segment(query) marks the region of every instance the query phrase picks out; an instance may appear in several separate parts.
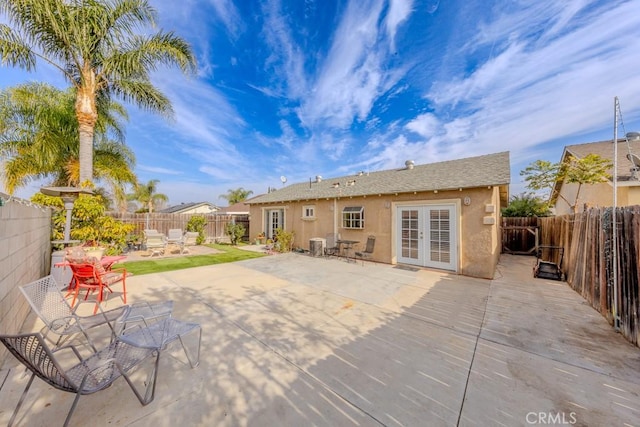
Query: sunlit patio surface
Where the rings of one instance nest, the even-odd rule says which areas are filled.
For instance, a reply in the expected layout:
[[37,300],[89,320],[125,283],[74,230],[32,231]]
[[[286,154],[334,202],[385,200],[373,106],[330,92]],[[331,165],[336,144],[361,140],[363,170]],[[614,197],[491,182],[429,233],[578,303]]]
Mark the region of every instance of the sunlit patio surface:
[[[511,426],[541,424],[540,417],[582,425],[640,425],[640,350],[625,341],[607,322],[564,283],[531,278],[532,257],[503,256],[495,280],[483,280],[427,270],[318,258],[288,253],[240,262],[127,278],[129,302],[175,300],[174,318],[201,323],[203,333],[200,365],[192,370],[177,345],[162,353],[155,400],[142,407],[122,378],[104,391],[81,397],[70,425],[139,426],[295,426],[318,425],[331,426],[506,425]],[[30,426],[61,425],[75,396],[55,390],[36,379],[17,418],[17,425]],[[7,423],[28,378],[12,356],[0,371],[0,426]],[[22,330],[38,330],[41,324],[31,315]],[[117,285],[105,308],[121,304]]]

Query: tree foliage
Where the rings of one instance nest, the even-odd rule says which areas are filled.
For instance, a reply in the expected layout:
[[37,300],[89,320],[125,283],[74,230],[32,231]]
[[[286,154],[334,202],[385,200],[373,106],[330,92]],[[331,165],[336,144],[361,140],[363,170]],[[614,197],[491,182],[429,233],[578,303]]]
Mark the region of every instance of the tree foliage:
[[[105,246],[105,253],[110,254],[120,253],[126,244],[127,235],[133,232],[136,227],[132,224],[125,224],[105,215],[105,203],[101,196],[80,195],[74,202],[70,234],[72,239],[81,241],[86,244]],[[52,221],[52,240],[58,240],[63,239],[66,215],[61,197],[47,196],[41,193],[36,193],[30,198],[33,202],[53,208]]]
[[74,104],[79,136],[79,182],[93,179],[93,155],[94,133],[98,117],[99,97],[117,96],[127,102],[148,110],[172,115],[172,107],[167,97],[151,84],[150,74],[161,65],[176,65],[184,72],[196,71],[195,58],[188,44],[182,39],[169,32],[147,33],[143,28],[155,25],[156,11],[144,0],[1,0],[0,13],[7,17],[8,25],[0,22],[0,63],[29,70],[34,69],[38,60],[44,61],[59,71],[76,90],[76,96]]
[[512,197],[508,206],[502,210],[502,216],[507,217],[539,217],[550,216],[551,214],[548,203],[544,201],[539,197],[532,194],[523,193]]
[[249,190],[245,190],[245,189],[241,187],[236,189],[229,189],[227,193],[228,194],[220,195],[220,197],[226,199],[230,205],[245,201],[249,195],[253,194],[253,191]]
[[198,236],[196,239],[196,244],[200,245],[204,243],[206,239],[204,231],[207,222],[206,218],[202,215],[193,215],[189,220],[186,227],[186,231],[193,232],[198,232]]
[[[535,191],[545,190],[549,201],[555,196],[562,198],[575,212],[577,202],[578,202],[582,185],[596,184],[608,181],[611,177],[609,171],[613,166],[611,161],[596,154],[590,154],[582,158],[570,156],[563,161],[558,163],[552,163],[548,161],[538,160],[534,162],[523,170],[520,174],[527,183],[528,188]],[[554,193],[555,185],[560,182],[579,184],[574,201],[567,200],[561,193]]]
[[134,188],[134,192],[127,195],[128,200],[136,201],[142,204],[143,208],[146,212],[152,213],[154,209],[159,203],[168,201],[168,196],[161,193],[157,193],[157,185],[160,180],[150,180],[145,184],[137,183]]
[[276,250],[282,253],[290,252],[293,246],[295,234],[293,231],[287,231],[281,228],[277,228],[275,232],[276,242],[275,247],[276,245]]
[[[29,83],[5,89],[0,92],[0,153],[5,160],[5,172],[2,177],[5,188],[11,194],[17,189],[36,179],[45,179],[55,186],[76,186],[80,185],[79,170],[79,148],[78,125],[74,112],[75,92],[73,88],[63,91],[47,84],[39,83]],[[99,98],[100,111],[96,125],[95,144],[95,176],[107,184],[119,203],[123,202],[123,197],[116,197],[123,194],[125,186],[136,182],[133,170],[135,159],[133,153],[124,144],[124,121],[127,117],[123,106],[106,98]]]
[[231,244],[235,246],[241,240],[245,233],[246,229],[242,224],[227,223],[225,227],[225,232],[230,238]]

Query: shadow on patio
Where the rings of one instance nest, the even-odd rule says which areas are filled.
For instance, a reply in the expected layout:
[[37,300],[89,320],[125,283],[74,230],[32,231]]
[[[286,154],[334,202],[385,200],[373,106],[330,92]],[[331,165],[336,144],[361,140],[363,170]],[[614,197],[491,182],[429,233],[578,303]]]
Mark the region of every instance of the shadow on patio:
[[[99,424],[118,426],[176,425],[454,425],[527,425],[529,413],[573,414],[580,425],[639,424],[640,351],[613,332],[606,322],[565,284],[531,279],[530,259],[503,255],[499,278],[489,281],[425,270],[412,271],[368,263],[364,266],[294,254],[288,254],[235,263],[129,278],[130,302],[175,300],[175,318],[201,323],[203,330],[201,366],[190,370],[179,350],[162,356],[155,401],[142,408],[122,379],[103,392],[81,398],[71,425]],[[19,425],[48,425],[62,421],[74,396],[53,390],[37,379],[19,416]],[[1,371],[0,423],[6,423],[26,381],[13,358]],[[31,316],[22,330],[39,327]],[[108,304],[120,303],[113,295]]]

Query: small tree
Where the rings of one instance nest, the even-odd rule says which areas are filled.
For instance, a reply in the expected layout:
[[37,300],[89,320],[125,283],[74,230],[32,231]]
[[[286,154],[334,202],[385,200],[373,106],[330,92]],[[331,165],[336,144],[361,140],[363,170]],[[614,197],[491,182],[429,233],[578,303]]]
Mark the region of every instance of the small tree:
[[228,223],[225,228],[226,234],[229,235],[232,245],[237,245],[244,235],[246,230],[242,224]]
[[518,196],[514,196],[512,197],[508,206],[502,210],[502,217],[541,217],[548,216],[551,214],[548,203],[543,201],[541,198],[532,194],[523,193]]
[[563,199],[571,208],[575,213],[577,203],[579,199],[581,188],[583,184],[596,184],[608,181],[611,177],[609,171],[612,166],[612,162],[595,154],[590,154],[582,158],[577,158],[572,156],[559,163],[552,163],[548,161],[539,160],[533,163],[523,170],[520,174],[525,180],[529,189],[536,191],[544,190],[548,191],[549,200],[554,195],[553,191],[556,183],[560,182],[573,183],[578,184],[575,200],[571,201],[567,200],[562,194],[558,193],[557,196]]
[[206,224],[206,218],[201,215],[197,215],[191,217],[188,222],[186,227],[186,231],[193,232],[199,232],[198,236],[196,240],[196,244],[200,245],[205,242],[206,238],[204,233],[204,229]]

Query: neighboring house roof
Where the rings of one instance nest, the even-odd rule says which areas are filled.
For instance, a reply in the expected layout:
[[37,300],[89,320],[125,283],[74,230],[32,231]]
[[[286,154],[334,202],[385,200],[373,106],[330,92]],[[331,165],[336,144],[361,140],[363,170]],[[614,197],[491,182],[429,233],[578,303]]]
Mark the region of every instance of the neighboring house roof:
[[[640,173],[633,174],[632,171],[635,165],[627,158],[628,154],[632,154],[640,156],[640,140],[634,140],[618,139],[617,168],[617,182],[632,186],[640,186]],[[592,154],[598,155],[604,159],[610,160],[613,165],[614,155],[614,146],[611,140],[565,146],[561,161],[564,161],[572,156],[580,159]],[[559,180],[554,186],[550,199],[551,203],[555,203],[561,188],[564,182]],[[607,171],[612,177],[610,181],[613,181],[613,166]]]
[[446,190],[487,186],[506,185],[510,184],[510,165],[508,152],[493,154],[415,166],[411,169],[406,167],[395,169],[372,172],[362,172],[358,174],[294,184],[264,195],[245,201],[250,204],[256,204],[311,199],[403,193],[418,191]]
[[[610,159],[613,163],[614,155],[614,147],[612,140],[566,146],[563,155],[562,160],[566,159],[568,155],[578,158],[583,158],[590,154],[595,154],[605,159]],[[629,141],[627,144],[625,139],[618,139],[617,168],[618,181],[629,181],[631,180],[638,181],[632,177],[631,171],[634,165],[626,156],[630,153],[640,156],[640,140],[636,141]],[[613,166],[608,172],[613,176]]]
[[219,210],[219,208],[213,204],[208,202],[192,202],[190,203],[183,203],[179,205],[172,206],[158,211],[158,213],[183,213],[203,207],[208,207],[211,212],[215,212]]
[[234,204],[227,207],[221,207],[217,213],[220,214],[226,214],[231,215],[233,214],[238,215],[249,214],[250,209],[249,205],[244,202],[239,202]]

